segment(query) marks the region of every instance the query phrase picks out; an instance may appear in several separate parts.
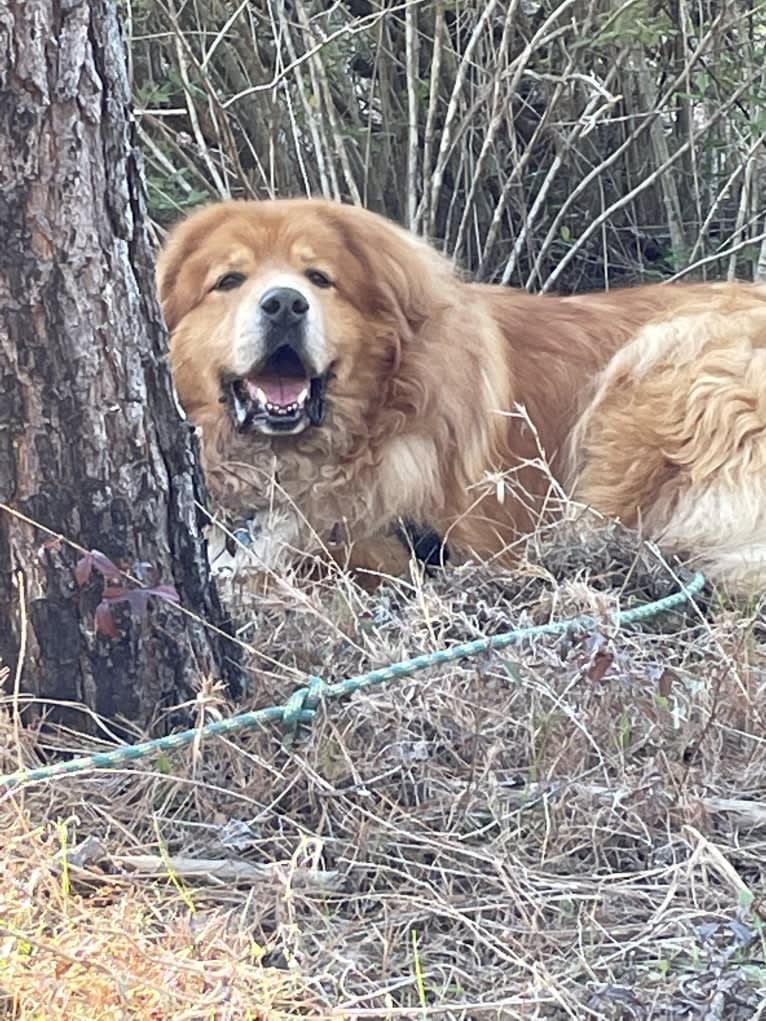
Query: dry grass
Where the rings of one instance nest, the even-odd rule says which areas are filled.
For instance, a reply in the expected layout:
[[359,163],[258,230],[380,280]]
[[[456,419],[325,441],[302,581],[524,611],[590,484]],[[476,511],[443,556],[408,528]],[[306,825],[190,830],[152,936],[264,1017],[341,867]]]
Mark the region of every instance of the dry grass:
[[[766,796],[766,744],[762,705],[764,639],[759,609],[731,611],[713,600],[644,629],[618,632],[608,622],[610,609],[664,594],[675,586],[666,566],[633,540],[608,530],[583,543],[561,535],[538,540],[527,569],[507,577],[487,568],[462,568],[411,588],[390,586],[371,599],[347,583],[239,602],[244,638],[253,644],[251,707],[282,702],[307,670],[334,678],[460,638],[586,610],[604,623],[594,633],[547,639],[367,691],[327,707],[289,753],[275,729],[244,733],[127,770],[71,777],[2,798],[1,985],[7,1017],[25,1019],[321,1017],[566,1018],[755,1018],[765,1012],[766,946],[761,920]],[[7,723],[0,766],[11,767],[50,744],[84,750],[70,735],[22,733],[20,750]]]
[[[160,883],[142,883],[119,868],[118,843],[131,842],[130,834],[109,836],[109,853],[102,852],[110,868],[68,865],[62,848],[74,834],[91,829],[90,811],[78,819],[76,796],[65,805],[63,798],[39,813],[40,806],[7,805],[3,815],[3,875],[0,890],[0,1001],[6,1018],[84,1021],[131,1018],[156,1019],[294,1017],[310,1004],[308,985],[288,972],[266,967],[261,962],[263,952],[246,928],[238,926],[232,912],[202,890],[187,891],[169,867]],[[119,831],[126,822],[116,812],[106,829]],[[38,815],[51,820],[35,826],[30,819]],[[96,811],[104,808],[98,791]],[[85,786],[77,794],[90,797]],[[85,850],[97,850],[91,841]]]

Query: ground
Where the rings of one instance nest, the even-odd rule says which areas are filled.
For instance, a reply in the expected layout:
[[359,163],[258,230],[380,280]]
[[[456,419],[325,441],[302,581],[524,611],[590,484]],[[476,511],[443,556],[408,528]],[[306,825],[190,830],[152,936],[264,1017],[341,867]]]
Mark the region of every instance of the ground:
[[[417,653],[506,629],[588,613],[595,624],[380,685],[323,706],[289,749],[276,725],[205,742],[122,770],[77,775],[0,796],[0,993],[9,1019],[80,1019],[369,1018],[720,1018],[729,1021],[766,1016],[766,938],[761,919],[766,801],[766,729],[762,715],[766,639],[759,605],[730,605],[706,588],[694,605],[630,629],[613,626],[612,611],[666,595],[678,586],[678,570],[626,532],[602,529],[537,535],[520,570],[506,575],[489,566],[448,569],[412,586],[389,585],[370,597],[345,579],[304,589],[287,585],[259,598],[231,589],[252,674],[245,708],[280,704],[310,673],[334,680]],[[0,732],[0,768],[34,763],[42,743],[89,751],[84,738],[19,731],[9,712]],[[205,721],[236,709],[204,678],[196,711]]]

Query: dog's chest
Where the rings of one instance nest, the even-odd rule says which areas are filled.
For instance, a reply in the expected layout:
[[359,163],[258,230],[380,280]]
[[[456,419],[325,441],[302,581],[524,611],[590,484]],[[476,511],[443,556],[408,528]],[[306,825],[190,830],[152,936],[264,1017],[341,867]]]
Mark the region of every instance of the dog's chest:
[[359,464],[345,462],[313,449],[304,450],[275,444],[239,441],[229,447],[225,461],[217,451],[205,457],[205,471],[212,498],[228,515],[243,516],[271,514],[275,509],[305,519],[310,528],[322,535],[343,521],[351,524],[364,519],[370,500],[368,472],[359,471]]

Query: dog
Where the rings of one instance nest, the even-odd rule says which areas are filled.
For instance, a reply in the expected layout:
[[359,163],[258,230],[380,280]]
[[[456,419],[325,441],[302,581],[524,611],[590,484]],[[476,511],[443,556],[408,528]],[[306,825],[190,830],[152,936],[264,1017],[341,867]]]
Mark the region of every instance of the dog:
[[552,511],[551,494],[558,492],[642,532],[667,550],[689,556],[721,584],[750,590],[766,579],[766,287],[745,283],[652,284],[571,296],[536,295],[504,286],[466,281],[432,245],[376,213],[325,199],[216,202],[195,212],[172,229],[158,260],[157,281],[162,311],[169,331],[171,368],[181,403],[200,433],[203,466],[213,502],[231,516],[252,520],[260,559],[273,567],[282,555],[314,549],[350,550],[349,563],[388,573],[402,520],[420,522],[443,537],[457,561],[474,558],[513,562],[519,542]]

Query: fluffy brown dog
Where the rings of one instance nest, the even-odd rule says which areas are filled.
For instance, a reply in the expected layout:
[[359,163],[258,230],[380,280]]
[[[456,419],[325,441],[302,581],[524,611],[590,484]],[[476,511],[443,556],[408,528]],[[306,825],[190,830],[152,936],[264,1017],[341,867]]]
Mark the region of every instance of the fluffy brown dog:
[[158,264],[161,304],[171,335],[171,362],[182,405],[201,430],[204,465],[213,499],[235,516],[255,515],[267,523],[264,534],[275,546],[308,550],[348,537],[376,569],[388,565],[372,552],[377,537],[390,534],[402,517],[435,527],[457,552],[501,557],[538,522],[552,485],[545,461],[564,488],[579,500],[642,530],[669,549],[694,555],[713,577],[742,587],[766,578],[766,289],[746,284],[653,285],[573,297],[535,296],[505,287],[465,283],[432,247],[371,212],[327,201],[299,200],[218,203],[195,213],[173,230]]

